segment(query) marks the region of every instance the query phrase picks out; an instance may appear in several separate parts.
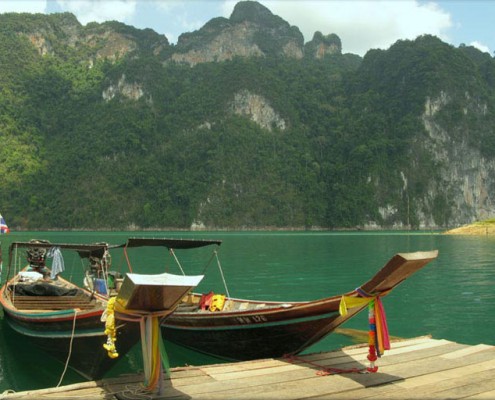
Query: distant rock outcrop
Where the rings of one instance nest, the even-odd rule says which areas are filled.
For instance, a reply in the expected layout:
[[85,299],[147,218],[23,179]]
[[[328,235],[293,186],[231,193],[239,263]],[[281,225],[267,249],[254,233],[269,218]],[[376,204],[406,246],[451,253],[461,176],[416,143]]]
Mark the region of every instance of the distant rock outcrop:
[[125,75],[122,75],[117,84],[108,86],[103,92],[102,96],[104,100],[109,101],[113,99],[118,94],[126,98],[134,100],[138,100],[145,94],[141,85],[135,82],[132,83],[126,82],[126,78]]
[[166,37],[155,32],[150,29],[140,30],[116,21],[100,23],[90,23],[83,27],[72,13],[66,13],[45,15],[24,13],[17,14],[18,18],[11,19],[13,14],[0,15],[0,23],[3,18],[9,18],[10,28],[20,36],[25,36],[34,46],[41,56],[54,55],[66,57],[66,48],[77,49],[78,56],[83,58],[90,67],[99,59],[104,59],[114,62],[135,51],[150,52],[156,55],[167,50],[170,46]]
[[274,128],[274,127],[283,131],[286,127],[286,123],[270,105],[268,101],[261,96],[253,94],[246,90],[244,90],[234,95],[234,100],[232,103],[232,111],[236,114],[248,116],[252,121],[256,123],[261,127],[270,131]]
[[38,14],[20,14],[22,20],[15,29],[19,35],[26,36],[41,55],[63,55],[64,48],[78,49],[79,54],[85,57],[85,61],[90,68],[99,60],[103,59],[114,62],[130,54],[150,53],[154,56],[159,56],[165,63],[170,62],[183,63],[191,66],[207,62],[222,62],[238,57],[265,57],[270,56],[300,59],[306,56],[320,59],[328,55],[340,55],[342,48],[340,39],[336,34],[325,35],[316,31],[312,40],[305,45],[303,36],[298,27],[293,26],[261,4],[255,1],[241,1],[235,6],[230,18],[219,17],[212,19],[197,31],[184,33],[179,37],[177,45],[171,46],[165,36],[148,29],[141,30],[116,21],[100,23],[92,22],[85,26],[81,25],[73,14],[67,13],[46,15]]
[[172,61],[194,65],[204,62],[224,61],[232,59],[237,56],[246,57],[260,57],[272,55],[298,59],[302,58],[304,54],[304,37],[297,27],[293,26],[278,16],[272,14],[270,10],[259,3],[252,1],[242,1],[236,5],[230,18],[214,18],[197,31],[183,34],[179,38],[175,51],[171,57]]
[[321,32],[317,31],[314,35],[312,40],[305,45],[305,52],[306,56],[321,59],[328,55],[338,55],[342,54],[342,46],[340,38],[336,34],[332,34],[324,36]]

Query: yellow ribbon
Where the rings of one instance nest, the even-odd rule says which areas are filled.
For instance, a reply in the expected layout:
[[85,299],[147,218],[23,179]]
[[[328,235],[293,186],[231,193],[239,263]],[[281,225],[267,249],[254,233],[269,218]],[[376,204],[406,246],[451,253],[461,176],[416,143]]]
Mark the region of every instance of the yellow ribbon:
[[339,308],[339,312],[341,316],[346,316],[348,312],[348,309],[358,307],[364,306],[374,299],[373,297],[358,297],[346,296],[342,296],[340,301]]

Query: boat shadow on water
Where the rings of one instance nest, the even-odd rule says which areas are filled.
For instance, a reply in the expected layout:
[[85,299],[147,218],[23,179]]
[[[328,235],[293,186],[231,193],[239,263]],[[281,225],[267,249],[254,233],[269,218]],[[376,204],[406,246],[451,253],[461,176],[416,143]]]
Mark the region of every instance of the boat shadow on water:
[[[2,392],[6,390],[14,390],[39,389],[51,386],[56,386],[59,381],[64,369],[64,365],[54,358],[38,349],[30,340],[16,333],[5,320],[2,315],[0,321],[0,346],[2,350],[0,357],[0,366],[1,370],[0,383],[0,389]],[[82,378],[78,373],[69,369],[66,371],[63,382],[65,384],[80,382]]]

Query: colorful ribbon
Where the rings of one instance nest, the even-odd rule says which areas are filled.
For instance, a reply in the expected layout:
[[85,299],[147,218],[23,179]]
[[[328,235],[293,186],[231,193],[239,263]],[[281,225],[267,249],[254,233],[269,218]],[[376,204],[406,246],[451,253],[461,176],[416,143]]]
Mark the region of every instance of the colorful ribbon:
[[384,351],[390,349],[390,341],[385,311],[380,297],[389,293],[385,292],[375,295],[370,295],[360,288],[355,289],[359,297],[349,296],[342,296],[339,306],[340,315],[344,316],[347,315],[347,310],[353,308],[368,305],[369,313],[368,312],[369,328],[369,342],[370,350],[368,358],[372,364],[369,372],[376,372],[377,368],[374,365],[374,361],[384,353]]
[[152,390],[156,388],[159,382],[162,372],[165,371],[165,376],[170,377],[170,367],[161,334],[160,324],[159,323],[160,317],[154,316],[147,316],[140,321],[143,358],[146,390]]
[[[170,309],[156,312],[149,312],[130,310],[124,309],[113,297],[109,299],[107,307],[107,324],[108,322],[109,309],[113,320],[108,328],[114,328],[104,332],[112,339],[111,343],[107,342],[107,346],[103,345],[108,351],[110,357],[115,358],[110,354],[112,349],[116,352],[115,345],[116,336],[115,317],[114,312],[118,312],[118,319],[134,323],[140,323],[140,330],[144,372],[144,384],[146,390],[151,391],[155,389],[159,386],[159,394],[162,389],[161,382],[162,384],[161,376],[165,374],[165,377],[170,378],[170,366],[160,328],[160,320],[165,316],[171,313]],[[114,347],[111,349],[106,348],[110,344]]]

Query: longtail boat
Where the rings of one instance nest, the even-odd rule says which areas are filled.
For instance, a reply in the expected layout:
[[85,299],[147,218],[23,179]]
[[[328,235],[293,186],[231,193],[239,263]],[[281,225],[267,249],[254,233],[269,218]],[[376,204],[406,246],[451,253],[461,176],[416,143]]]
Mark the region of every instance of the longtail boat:
[[[148,275],[129,273],[124,276],[111,271],[110,247],[107,243],[87,244],[67,244],[36,240],[26,242],[13,242],[9,248],[9,268],[7,274],[7,281],[0,290],[0,302],[3,308],[5,319],[10,327],[19,334],[26,336],[40,348],[88,379],[98,379],[111,369],[120,356],[125,355],[140,339],[153,318],[162,317],[174,311],[182,297],[201,280],[202,276],[186,277],[169,274]],[[63,278],[64,255],[71,252],[82,260],[88,260],[85,277],[81,286]],[[155,350],[142,341],[143,351],[150,353]],[[24,252],[19,250],[26,250],[27,265],[21,261]],[[158,378],[157,374],[151,378],[154,386]],[[46,266],[49,258],[53,259],[50,267]],[[159,357],[153,357],[153,362],[161,362]],[[148,367],[149,371],[159,370]]]
[[[374,277],[356,289],[346,293],[312,301],[298,302],[290,302],[258,301],[225,297],[223,308],[201,305],[206,303],[203,294],[192,293],[183,299],[176,311],[162,322],[163,337],[167,340],[183,347],[206,354],[228,360],[246,360],[277,357],[297,354],[319,341],[355,315],[367,307],[368,303],[367,299],[378,299],[392,290],[403,281],[437,257],[437,251],[396,254]],[[342,312],[342,299],[361,298],[366,300]]]
[[[161,326],[163,339],[185,349],[226,360],[246,360],[294,355],[301,352],[333,332],[342,324],[369,306],[372,302],[381,307],[380,297],[388,294],[401,283],[437,257],[438,250],[407,253],[397,253],[369,280],[357,288],[349,292],[311,301],[266,301],[243,299],[212,293],[188,293],[182,300],[174,312],[162,320]],[[186,249],[193,245],[194,241],[171,239],[147,239],[131,238],[124,247],[163,246],[177,259],[174,249]],[[382,347],[377,345],[377,350]]]

